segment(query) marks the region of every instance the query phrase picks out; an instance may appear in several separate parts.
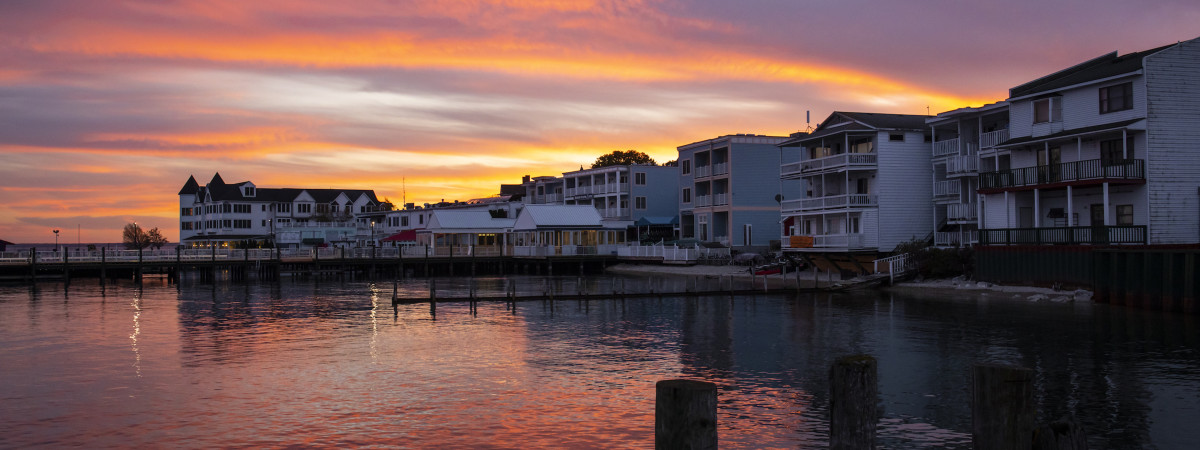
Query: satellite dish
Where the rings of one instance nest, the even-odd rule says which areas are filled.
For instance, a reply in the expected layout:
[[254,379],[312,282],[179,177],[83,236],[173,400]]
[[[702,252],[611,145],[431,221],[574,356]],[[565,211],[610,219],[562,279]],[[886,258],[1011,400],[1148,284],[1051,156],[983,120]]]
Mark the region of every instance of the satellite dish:
[[774,198],[777,203],[781,203],[783,196],[780,194],[776,194]]

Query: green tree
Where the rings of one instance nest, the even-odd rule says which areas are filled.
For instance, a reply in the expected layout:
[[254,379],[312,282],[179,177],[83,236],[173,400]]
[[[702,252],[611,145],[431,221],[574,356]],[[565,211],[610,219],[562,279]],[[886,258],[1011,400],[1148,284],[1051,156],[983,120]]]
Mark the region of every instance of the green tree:
[[590,168],[597,168],[617,165],[642,164],[656,165],[656,162],[648,155],[642,152],[634,150],[623,151],[617,150],[610,153],[599,156]]

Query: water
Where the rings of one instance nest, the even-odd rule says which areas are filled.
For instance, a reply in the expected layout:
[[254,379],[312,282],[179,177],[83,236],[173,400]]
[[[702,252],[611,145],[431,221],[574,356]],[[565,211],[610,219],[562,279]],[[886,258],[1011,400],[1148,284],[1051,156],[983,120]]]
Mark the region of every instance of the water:
[[[70,285],[0,286],[0,447],[139,447],[284,446],[295,445],[507,448],[562,447],[645,448],[652,444],[654,381],[680,377],[707,379],[720,385],[719,434],[725,448],[820,447],[826,446],[827,369],[834,358],[858,352],[878,356],[882,414],[879,439],[885,448],[969,448],[969,368],[975,362],[1019,364],[1036,369],[1037,403],[1042,421],[1074,414],[1087,428],[1092,448],[1196,448],[1200,436],[1200,344],[1196,318],[1087,304],[1033,304],[999,295],[920,298],[883,294],[676,298],[520,303],[514,312],[501,303],[482,303],[474,316],[465,303],[444,303],[431,315],[428,304],[402,305],[395,316],[390,306],[391,286],[366,282],[191,283],[175,286],[151,279],[141,290],[130,284],[101,287],[92,279]],[[522,293],[543,292],[548,282],[563,292],[646,289],[646,278],[613,279],[553,278],[478,279],[480,292],[501,294],[512,281]],[[467,292],[465,280],[440,279],[437,292],[443,297]],[[400,286],[401,295],[422,295],[427,287],[423,280]],[[668,288],[661,279],[651,281],[657,290]]]

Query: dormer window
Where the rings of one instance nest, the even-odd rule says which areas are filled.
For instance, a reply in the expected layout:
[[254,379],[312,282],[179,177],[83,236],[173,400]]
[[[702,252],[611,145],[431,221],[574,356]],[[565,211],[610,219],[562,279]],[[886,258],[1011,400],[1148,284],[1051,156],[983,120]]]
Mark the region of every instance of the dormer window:
[[251,186],[247,186],[243,187],[243,196],[248,197],[254,197],[255,195],[255,187]]

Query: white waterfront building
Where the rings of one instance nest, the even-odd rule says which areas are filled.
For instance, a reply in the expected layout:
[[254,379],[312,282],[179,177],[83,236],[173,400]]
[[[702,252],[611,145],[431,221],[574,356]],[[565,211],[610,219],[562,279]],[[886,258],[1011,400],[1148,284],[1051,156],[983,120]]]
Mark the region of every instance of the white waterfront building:
[[783,251],[809,256],[852,253],[863,256],[841,259],[870,260],[880,252],[891,252],[901,242],[926,238],[933,226],[932,189],[930,182],[932,174],[928,132],[924,122],[929,116],[846,112],[834,112],[810,134],[797,136],[779,144],[783,148],[800,148],[799,160],[786,160],[780,169],[783,180],[799,180],[802,184],[800,197],[782,201]]
[[[1112,52],[1010,89],[1007,101],[1009,139],[979,153],[979,243],[986,244],[1175,244],[1200,242],[1200,110],[1200,38],[1121,56]],[[940,122],[933,124],[935,133],[945,126]]]
[[332,245],[353,247],[359,240],[358,226],[354,219],[357,214],[374,212],[381,206],[372,190],[284,188],[260,188],[250,181],[226,183],[218,173],[202,187],[191,176],[180,191],[180,241],[183,246],[204,247],[269,246],[273,244],[288,248]]

